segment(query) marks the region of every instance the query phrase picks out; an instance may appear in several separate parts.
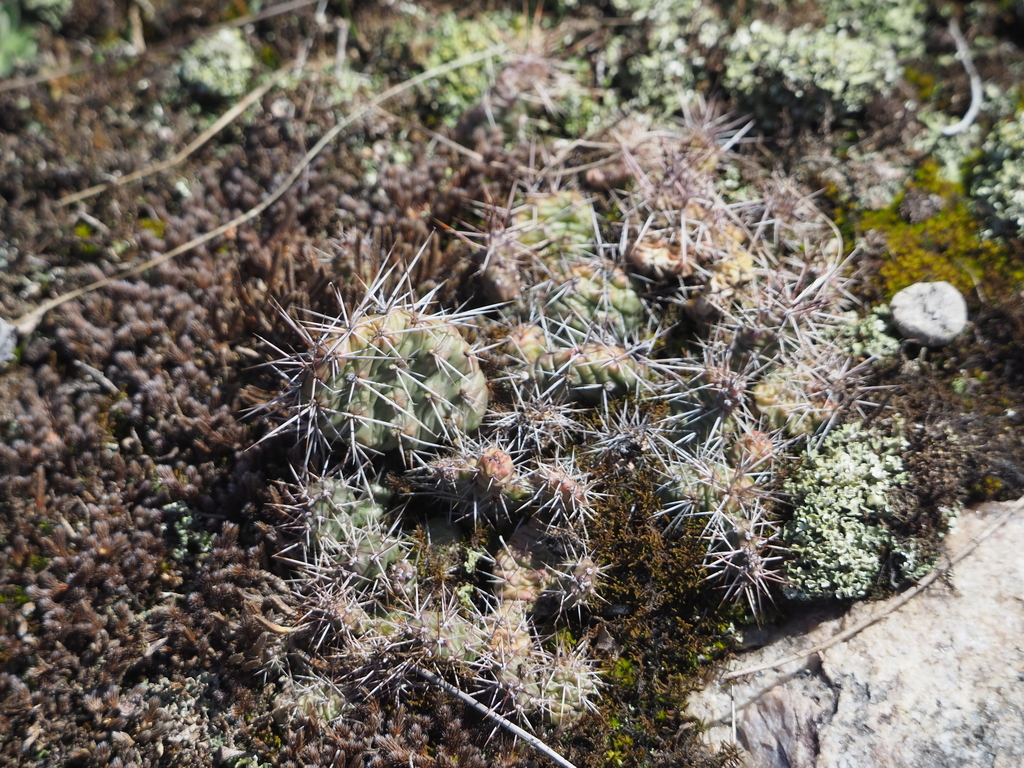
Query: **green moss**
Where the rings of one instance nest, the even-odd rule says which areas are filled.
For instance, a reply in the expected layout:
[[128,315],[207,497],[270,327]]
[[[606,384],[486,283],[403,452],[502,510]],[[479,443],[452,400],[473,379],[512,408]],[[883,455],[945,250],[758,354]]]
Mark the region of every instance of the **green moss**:
[[989,296],[1003,297],[1024,283],[1024,265],[1015,258],[1010,248],[1001,242],[985,238],[981,222],[969,206],[960,186],[943,179],[934,160],[928,160],[918,170],[908,189],[941,196],[946,206],[934,216],[918,223],[911,223],[901,217],[899,210],[905,195],[901,195],[892,206],[883,210],[865,213],[860,220],[860,231],[877,230],[886,236],[887,260],[879,269],[878,286],[886,297],[916,282],[946,280],[966,294],[972,294],[979,285]]
[[608,677],[618,685],[633,686],[636,682],[636,666],[634,662],[627,658],[619,658],[611,667],[608,671]]
[[30,599],[26,594],[22,587],[14,585],[9,585],[0,592],[0,605],[11,605],[19,607],[27,603]]
[[151,232],[157,237],[162,239],[164,237],[165,229],[165,224],[161,219],[143,218],[138,221],[138,226]]
[[930,101],[932,97],[936,95],[937,91],[937,80],[934,74],[916,69],[917,68],[907,67],[904,72],[904,76],[909,83],[916,88],[918,98],[922,101]]

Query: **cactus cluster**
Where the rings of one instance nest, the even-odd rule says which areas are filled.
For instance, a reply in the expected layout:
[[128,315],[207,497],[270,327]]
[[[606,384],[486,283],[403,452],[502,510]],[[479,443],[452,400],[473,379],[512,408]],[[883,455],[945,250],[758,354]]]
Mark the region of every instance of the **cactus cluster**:
[[352,312],[342,307],[340,317],[322,317],[295,323],[308,350],[277,362],[294,383],[295,420],[302,425],[311,451],[322,442],[347,451],[358,465],[365,466],[370,456],[397,449],[414,452],[434,447],[453,435],[474,432],[486,412],[488,400],[487,382],[474,349],[465,339],[459,329],[472,315],[432,312],[429,298],[416,301],[407,296],[381,297],[378,285],[372,286],[365,301]]
[[732,124],[706,113],[671,131],[623,122],[619,134],[631,143],[619,193],[604,201],[605,216],[573,185],[509,193],[506,206],[476,201],[477,230],[462,237],[480,244],[474,286],[504,303],[471,311],[444,311],[407,284],[387,294],[384,275],[369,286],[366,299],[340,316],[293,321],[304,349],[277,362],[292,383],[289,421],[307,440],[306,462],[320,467],[341,458],[341,474],[305,482],[292,508],[307,530],[301,552],[328,635],[341,638],[364,669],[399,674],[411,664],[444,668],[490,706],[564,726],[595,705],[598,669],[582,637],[601,588],[602,558],[587,534],[624,475],[650,477],[655,519],[670,546],[674,537],[700,537],[705,541],[707,580],[757,617],[783,576],[784,547],[773,492],[776,462],[837,415],[845,382],[856,375],[856,362],[837,339],[849,337],[848,293],[836,231],[804,197],[771,186],[772,202],[726,198],[721,178]]

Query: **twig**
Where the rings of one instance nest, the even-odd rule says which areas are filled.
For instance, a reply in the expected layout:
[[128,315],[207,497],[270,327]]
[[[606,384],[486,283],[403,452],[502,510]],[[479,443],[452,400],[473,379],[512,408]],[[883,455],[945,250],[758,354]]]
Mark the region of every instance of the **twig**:
[[434,674],[420,667],[414,667],[414,671],[428,682],[459,698],[462,702],[487,718],[491,719],[546,756],[563,768],[575,768],[575,765],[560,755],[538,738],[510,721],[490,708],[486,707],[471,696]]
[[109,380],[101,371],[79,359],[73,361],[74,366],[84,372],[110,394],[117,395],[120,391],[118,387]]
[[22,336],[32,333],[47,312],[67,302],[118,281],[144,272],[215,238],[257,217],[281,197],[295,182],[320,152],[342,131],[374,107],[428,80],[488,58],[500,57],[505,54],[496,47],[468,55],[431,69],[392,87],[379,94],[338,122],[312,147],[278,187],[262,201],[250,210],[174,249],[114,275],[94,282],[48,301],[12,322]]
[[250,106],[261,98],[272,88],[280,82],[293,65],[289,63],[275,72],[269,80],[253,90],[226,112],[214,123],[183,149],[169,159],[106,183],[99,184],[65,196],[56,201],[58,206],[63,206],[95,196],[113,186],[119,186],[133,182],[173,167],[181,163],[229,124]]
[[337,24],[337,38],[335,60],[335,78],[340,82],[343,76],[345,67],[347,46],[349,31],[349,22],[345,19],[341,19]]
[[1003,513],[981,533],[976,536],[950,559],[933,570],[914,587],[893,600],[880,612],[859,622],[853,626],[834,635],[827,640],[813,647],[772,662],[765,663],[725,674],[720,679],[721,684],[738,678],[764,671],[775,669],[818,653],[840,643],[844,642],[897,610],[918,595],[939,578],[950,571],[954,565],[964,559],[976,549],[978,545],[995,533],[1013,514],[1024,508],[1024,497],[1007,507]]
[[386,118],[394,121],[408,128],[422,133],[434,141],[477,162],[484,162],[483,155],[417,122],[399,116],[379,106],[373,107],[377,113]]
[[959,57],[970,79],[971,95],[971,102],[967,111],[963,118],[958,122],[942,129],[942,134],[947,137],[957,135],[971,126],[980,112],[983,96],[982,81],[971,56],[968,44],[960,30],[957,20],[954,18],[950,20],[949,31],[955,42]]
[[137,55],[141,55],[145,53],[146,47],[140,6],[136,3],[132,3],[129,9],[129,16],[131,39],[132,45]]

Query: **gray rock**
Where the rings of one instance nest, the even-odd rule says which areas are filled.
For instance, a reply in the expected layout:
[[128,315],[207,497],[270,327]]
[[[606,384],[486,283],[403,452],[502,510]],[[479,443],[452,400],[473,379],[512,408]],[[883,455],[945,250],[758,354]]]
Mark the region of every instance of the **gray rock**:
[[[714,748],[736,741],[748,768],[949,768],[1007,768],[1024,765],[1024,605],[1024,561],[1018,545],[1024,535],[1024,512],[1018,507],[1013,517],[954,568],[948,581],[940,580],[905,605],[847,641],[783,667],[742,678],[726,688],[715,683],[690,698],[689,713],[708,725],[705,737]],[[860,603],[844,615],[834,612],[806,616],[775,631],[771,643],[729,662],[725,672],[776,660],[817,644],[885,607],[883,603]],[[950,554],[960,550],[986,527],[1005,506],[994,504],[964,514],[944,545]]]
[[958,290],[948,281],[928,283],[916,283],[896,293],[891,302],[894,324],[901,335],[908,339],[930,347],[941,347],[951,342],[965,328],[967,321],[967,309],[965,300]]

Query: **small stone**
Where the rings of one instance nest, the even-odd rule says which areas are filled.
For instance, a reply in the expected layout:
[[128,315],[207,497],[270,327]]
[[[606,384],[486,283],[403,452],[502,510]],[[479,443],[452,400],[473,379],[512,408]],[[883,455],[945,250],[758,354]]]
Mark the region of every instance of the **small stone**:
[[949,343],[962,332],[967,322],[967,309],[965,300],[959,291],[948,281],[928,283],[916,283],[897,293],[893,298],[891,304],[894,326],[903,337],[929,347],[940,347]]

